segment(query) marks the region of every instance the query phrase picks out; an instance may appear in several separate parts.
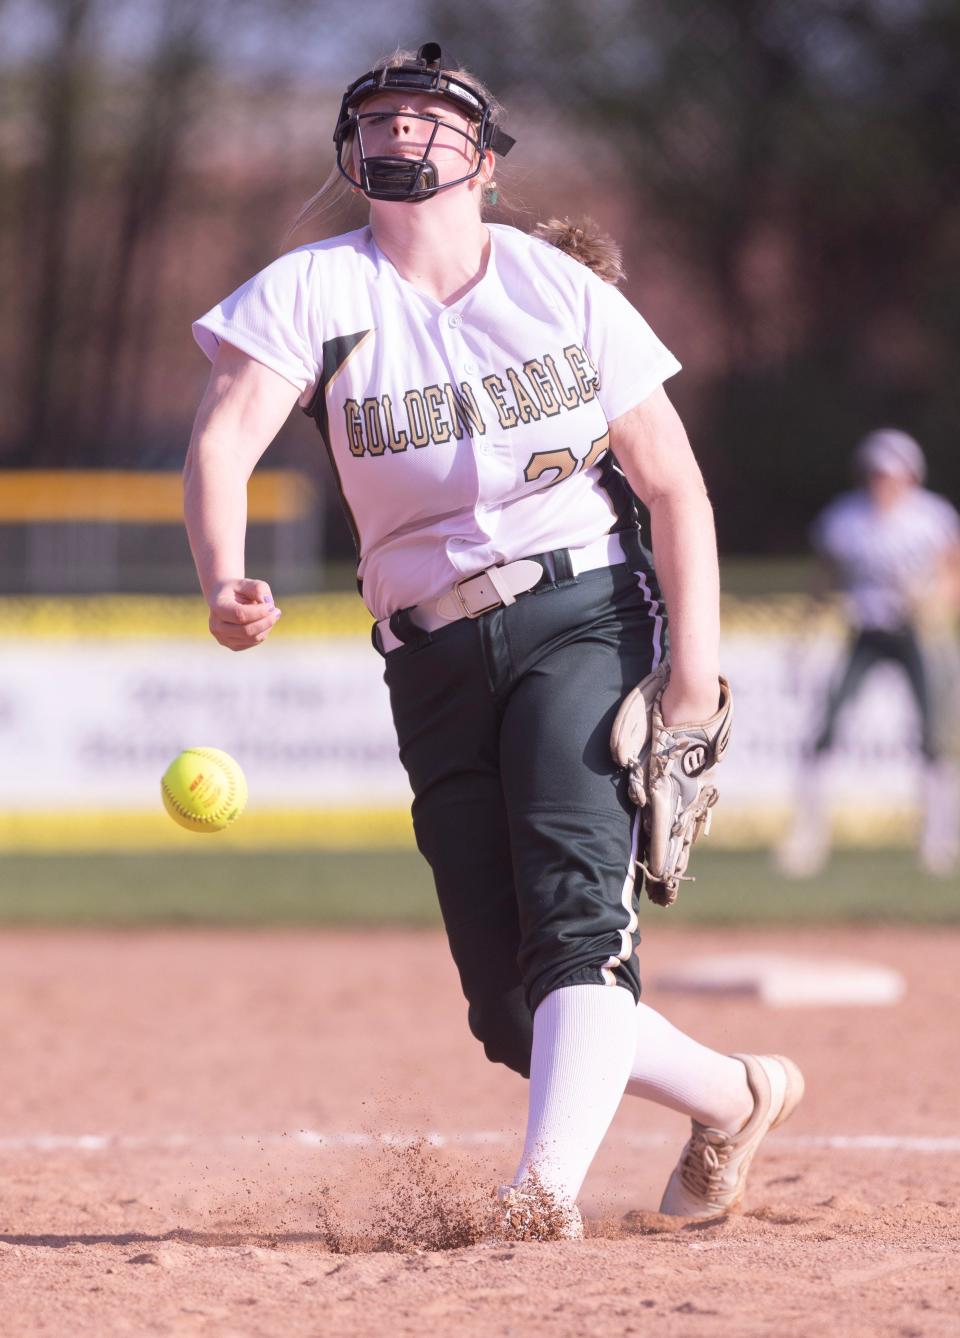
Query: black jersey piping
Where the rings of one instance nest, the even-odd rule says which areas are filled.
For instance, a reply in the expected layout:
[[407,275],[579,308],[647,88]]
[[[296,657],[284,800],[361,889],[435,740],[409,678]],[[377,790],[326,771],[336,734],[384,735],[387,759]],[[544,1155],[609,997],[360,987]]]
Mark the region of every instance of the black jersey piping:
[[327,394],[334,380],[344,369],[348,361],[372,333],[372,328],[350,334],[336,336],[323,342],[321,371],[314,394],[302,411],[315,422],[324,443],[334,476],[343,510],[353,539],[358,561],[361,554],[360,535],[356,520],[347,500],[341,476],[332,447],[329,426]]

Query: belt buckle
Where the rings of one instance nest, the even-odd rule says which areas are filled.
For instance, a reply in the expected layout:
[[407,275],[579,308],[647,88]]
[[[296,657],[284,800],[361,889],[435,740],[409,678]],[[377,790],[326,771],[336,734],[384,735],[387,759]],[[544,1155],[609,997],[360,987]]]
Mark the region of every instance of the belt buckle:
[[502,599],[494,590],[495,597],[493,601],[479,609],[473,611],[468,607],[461,588],[487,574],[488,569],[469,578],[465,578],[454,585],[453,592],[462,611],[464,616],[470,619],[475,619],[492,610],[499,607],[504,603]]

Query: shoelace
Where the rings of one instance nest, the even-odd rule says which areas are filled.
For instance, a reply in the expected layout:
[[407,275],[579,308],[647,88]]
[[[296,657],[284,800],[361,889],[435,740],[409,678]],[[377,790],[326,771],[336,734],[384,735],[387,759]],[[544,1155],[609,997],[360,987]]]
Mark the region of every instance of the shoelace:
[[723,1174],[730,1154],[732,1141],[728,1134],[695,1125],[681,1172],[681,1181],[689,1191],[710,1202],[715,1192],[721,1189]]

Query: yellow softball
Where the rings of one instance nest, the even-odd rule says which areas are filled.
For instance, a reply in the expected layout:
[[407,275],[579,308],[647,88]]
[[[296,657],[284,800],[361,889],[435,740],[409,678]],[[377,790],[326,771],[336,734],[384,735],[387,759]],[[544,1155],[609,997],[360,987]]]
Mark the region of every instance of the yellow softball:
[[223,830],[235,820],[244,809],[247,798],[246,780],[239,764],[227,752],[211,747],[197,747],[184,750],[171,763],[162,777],[161,791],[165,809],[179,825],[192,831],[211,832]]

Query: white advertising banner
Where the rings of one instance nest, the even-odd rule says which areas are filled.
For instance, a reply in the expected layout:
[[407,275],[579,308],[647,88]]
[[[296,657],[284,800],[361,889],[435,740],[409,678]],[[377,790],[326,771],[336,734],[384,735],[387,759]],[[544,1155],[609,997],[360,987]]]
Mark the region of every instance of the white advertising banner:
[[171,759],[185,747],[205,745],[224,749],[240,761],[259,805],[309,807],[408,804],[409,790],[398,758],[380,659],[368,643],[355,639],[276,640],[266,647],[232,655],[209,640],[118,640],[102,643],[12,642],[5,646],[3,682],[0,686],[0,747],[13,764],[0,769],[0,809],[99,808],[142,810],[156,804],[160,776]]
[[[168,762],[185,746],[207,745],[225,749],[239,760],[248,777],[252,809],[307,812],[407,810],[410,792],[396,750],[381,660],[362,636],[276,637],[262,649],[234,655],[199,637],[64,640],[24,636],[6,642],[0,696],[0,816],[52,813],[157,813],[160,777]],[[842,644],[831,635],[801,642],[783,634],[738,632],[725,637],[723,661],[735,693],[735,730],[722,773],[722,803],[717,812],[716,832],[733,843],[765,816],[790,810],[800,754],[816,731],[828,685],[842,658]],[[867,810],[911,807],[915,799],[919,768],[916,711],[901,672],[894,666],[880,665],[842,718],[828,780],[834,802]]]

